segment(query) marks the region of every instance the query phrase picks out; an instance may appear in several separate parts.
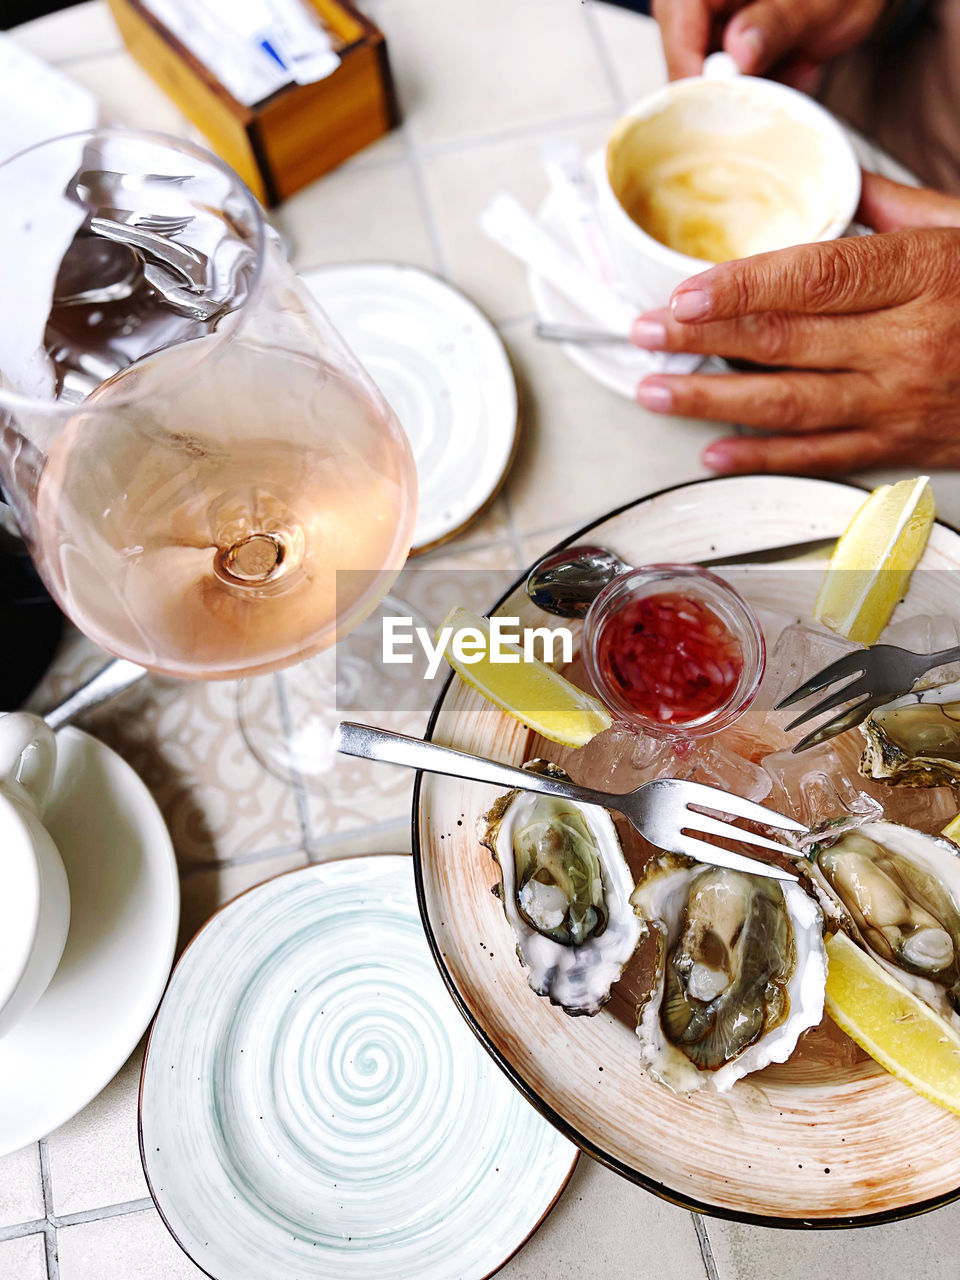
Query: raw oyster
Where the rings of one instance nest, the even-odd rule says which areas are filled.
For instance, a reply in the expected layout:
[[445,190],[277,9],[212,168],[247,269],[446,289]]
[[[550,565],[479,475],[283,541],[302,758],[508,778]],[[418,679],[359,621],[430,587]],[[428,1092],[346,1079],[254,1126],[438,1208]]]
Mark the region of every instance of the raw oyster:
[[802,1032],[821,1022],[827,963],[818,904],[798,885],[709,866],[670,853],[649,863],[631,899],[646,933],[656,932],[658,946],[653,987],[637,1007],[642,1060],[651,1077],[680,1094],[708,1086],[723,1093],[746,1074],[789,1058]]
[[859,769],[864,775],[891,784],[917,787],[960,786],[960,683],[955,683],[908,694],[878,708],[860,726],[866,742]]
[[960,1030],[960,852],[951,841],[885,821],[872,821],[834,836],[829,832],[807,852],[812,866],[811,878],[826,913],[906,987]]
[[[629,901],[633,883],[612,818],[603,807],[578,805],[566,799],[515,790],[499,798],[489,812],[478,820],[479,839],[490,849],[500,868],[499,896],[517,939],[517,955],[527,970],[530,987],[573,1015],[597,1013],[636,948],[641,931]],[[547,762],[533,761],[526,767],[567,779],[563,770]]]

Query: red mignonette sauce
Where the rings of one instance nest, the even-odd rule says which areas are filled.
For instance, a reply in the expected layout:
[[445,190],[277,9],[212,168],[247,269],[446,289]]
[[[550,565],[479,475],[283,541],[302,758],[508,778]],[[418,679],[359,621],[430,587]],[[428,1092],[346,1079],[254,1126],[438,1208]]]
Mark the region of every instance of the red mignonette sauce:
[[665,724],[680,724],[698,719],[724,706],[735,692],[743,667],[742,645],[719,617],[704,601],[675,592],[664,592],[630,601],[612,618],[604,630],[598,656],[605,678],[638,713]]
[[765,658],[762,634],[750,608],[726,582],[709,572],[688,566],[653,566],[619,575],[593,604],[585,626],[584,651],[591,678],[602,699],[621,720],[652,731],[712,732],[735,719],[751,702],[759,686]]

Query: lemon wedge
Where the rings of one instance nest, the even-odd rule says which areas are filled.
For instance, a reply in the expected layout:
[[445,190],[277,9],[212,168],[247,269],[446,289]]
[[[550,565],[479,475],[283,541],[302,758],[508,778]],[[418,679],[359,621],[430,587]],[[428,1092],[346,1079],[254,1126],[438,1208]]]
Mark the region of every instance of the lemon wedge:
[[[438,643],[447,627],[452,632],[444,649],[445,658],[465,682],[495,705],[550,740],[572,747],[582,747],[598,733],[610,727],[612,719],[604,705],[536,658],[525,660],[520,646],[501,641],[499,647],[503,654],[517,655],[519,661],[497,662],[491,661],[489,620],[460,607],[453,607],[440,625],[437,634]],[[477,644],[475,660],[468,663],[459,658],[453,647],[453,636],[469,628],[475,630],[486,643]]]
[[955,843],[960,844],[960,814],[957,814],[947,825],[943,827],[941,834]]
[[876,641],[906,589],[910,575],[923,554],[936,513],[928,476],[877,487],[860,507],[837,544],[812,612],[815,619],[845,638],[868,645]]
[[841,1029],[890,1073],[939,1106],[960,1114],[960,1036],[947,1022],[892,977],[878,963],[841,932],[827,938],[828,967],[825,1008]]

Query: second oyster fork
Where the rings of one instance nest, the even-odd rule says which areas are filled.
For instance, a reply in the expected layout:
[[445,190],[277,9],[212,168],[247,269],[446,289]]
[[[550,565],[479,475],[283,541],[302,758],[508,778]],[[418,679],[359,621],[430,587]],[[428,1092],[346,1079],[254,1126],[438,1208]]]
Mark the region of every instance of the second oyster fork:
[[577,803],[598,805],[621,812],[650,843],[661,849],[690,857],[698,861],[784,881],[796,881],[798,876],[771,863],[757,860],[709,843],[690,833],[711,835],[796,858],[799,850],[697,810],[705,809],[786,831],[806,833],[806,826],[761,805],[707,785],[686,780],[663,778],[644,783],[630,793],[609,793],[473,755],[427,741],[365,725],[343,721],[337,730],[336,747],[341,753],[432,772],[567,798]]
[[898,646],[878,644],[846,654],[820,671],[775,705],[775,710],[784,709],[841,680],[845,683],[797,717],[786,726],[787,731],[807,723],[819,715],[856,698],[860,701],[819,726],[793,746],[792,751],[797,753],[824,742],[861,723],[880,705],[909,692],[919,678],[935,668],[960,660],[960,646],[922,655]]
[[98,216],[119,224],[166,237],[176,236],[186,229],[189,224],[194,221],[194,214],[167,214],[144,211],[133,211],[110,208],[103,208],[98,211]]

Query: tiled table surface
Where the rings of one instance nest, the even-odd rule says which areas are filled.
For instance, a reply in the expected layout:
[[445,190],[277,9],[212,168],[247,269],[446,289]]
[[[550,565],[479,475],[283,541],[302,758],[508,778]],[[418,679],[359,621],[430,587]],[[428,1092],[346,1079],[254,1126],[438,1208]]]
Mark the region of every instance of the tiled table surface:
[[[517,460],[502,495],[476,526],[423,563],[481,570],[518,571],[540,550],[592,517],[654,489],[704,475],[697,454],[714,432],[708,424],[657,418],[595,385],[555,348],[532,340],[524,271],[476,232],[475,214],[496,189],[508,189],[532,209],[546,192],[537,157],[540,139],[558,133],[595,147],[623,106],[663,81],[663,61],[652,22],[590,0],[370,0],[365,7],[386,31],[403,109],[403,127],[288,202],[276,217],[301,267],[355,259],[386,259],[420,264],[461,286],[496,321],[512,356],[523,393],[523,435]],[[358,761],[342,804],[326,805],[296,794],[258,769],[238,734],[233,687],[156,685],[84,722],[132,763],[153,792],[170,826],[182,872],[184,941],[223,900],[284,870],[356,851],[409,851],[409,785],[384,789]],[[893,1226],[831,1235],[767,1230],[700,1218],[666,1204],[585,1158],[547,1223],[501,1273],[505,1280],[597,1275],[613,1280],[734,1280],[745,1276],[804,1280],[822,1269],[855,1280],[948,1280],[959,1275],[960,1206]],[[40,1143],[0,1160],[0,1280],[179,1280],[202,1275],[173,1245],[148,1198],[137,1151],[136,1106],[141,1047],[105,1091],[78,1116]],[[97,0],[18,29],[19,41],[99,94],[104,119],[199,137],[125,52],[105,6]],[[100,656],[81,637],[72,637],[41,695],[50,703],[97,665]],[[960,476],[934,478],[940,512],[954,523],[960,518]],[[483,574],[470,575],[482,595]]]

